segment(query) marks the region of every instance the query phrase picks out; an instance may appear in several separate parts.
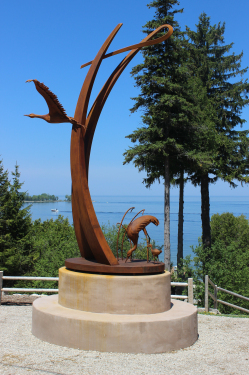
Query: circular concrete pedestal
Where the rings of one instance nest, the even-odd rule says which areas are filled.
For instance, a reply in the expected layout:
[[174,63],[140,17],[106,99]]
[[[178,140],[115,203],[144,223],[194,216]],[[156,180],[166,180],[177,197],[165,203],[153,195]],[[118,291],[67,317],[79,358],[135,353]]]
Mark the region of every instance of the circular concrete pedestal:
[[153,314],[167,311],[171,308],[170,299],[171,289],[169,272],[163,272],[162,274],[150,275],[103,275],[87,273],[81,273],[68,270],[63,266],[59,271],[59,297],[58,301],[60,305],[73,309],[89,312],[116,314]]
[[172,301],[171,309],[165,312],[156,314],[141,314],[141,315],[94,313],[66,308],[58,304],[58,296],[42,297],[34,301],[33,305],[32,326],[32,333],[42,340],[58,345],[86,350],[128,353],[156,353],[167,352],[184,348],[193,344],[197,339],[197,309],[192,305],[184,302]]
[[37,337],[45,341],[58,345],[86,350],[92,350],[112,352],[135,353],[158,353],[171,351],[191,346],[197,339],[197,309],[192,305],[184,302],[170,301],[170,275],[167,271],[162,274],[129,276],[125,275],[120,276],[100,275],[70,271],[62,267],[59,272],[59,296],[44,297],[33,302],[32,333]]

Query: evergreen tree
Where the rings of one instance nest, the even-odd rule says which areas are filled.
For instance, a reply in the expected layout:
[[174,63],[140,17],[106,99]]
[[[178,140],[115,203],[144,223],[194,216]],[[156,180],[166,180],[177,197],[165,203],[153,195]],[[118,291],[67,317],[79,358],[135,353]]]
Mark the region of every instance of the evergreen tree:
[[6,270],[6,268],[4,268],[4,252],[6,241],[6,234],[7,230],[6,229],[7,225],[6,218],[6,208],[9,197],[9,194],[10,182],[8,178],[8,171],[4,169],[2,159],[0,162],[0,269],[2,270]]
[[10,183],[8,177],[8,171],[4,171],[2,160],[0,160],[0,231],[1,229],[0,235],[2,235],[2,230],[4,223],[4,207],[8,198],[8,194]]
[[24,197],[24,193],[20,192],[20,189],[22,185],[19,180],[20,175],[17,164],[15,167],[15,172],[12,172],[13,180],[12,184],[8,179],[8,172],[4,170],[1,162],[0,171],[0,269],[4,271],[6,275],[21,275],[27,272],[31,266],[30,262],[31,250],[31,239],[30,235],[31,223],[31,219],[29,211],[29,207],[23,209]]
[[199,137],[198,149],[206,154],[206,163],[202,163],[191,176],[192,182],[201,185],[203,245],[207,247],[211,245],[209,202],[209,183],[213,183],[219,178],[229,182],[231,186],[236,187],[234,179],[244,182],[249,182],[248,174],[248,131],[239,131],[234,128],[238,125],[242,126],[245,120],[241,118],[241,111],[249,102],[247,95],[249,87],[246,79],[231,84],[231,80],[246,73],[247,69],[241,69],[241,60],[244,53],[227,55],[234,44],[224,45],[225,23],[211,26],[209,17],[204,13],[199,17],[196,33],[187,28],[187,33],[190,43],[188,47],[191,55],[189,64],[197,88],[196,103],[200,113],[200,125],[204,130],[204,138]]
[[[157,180],[163,179],[165,188],[164,193],[164,260],[166,269],[170,270],[170,182],[181,174],[196,161],[196,154],[189,149],[195,133],[195,126],[197,122],[194,98],[189,83],[188,51],[185,47],[186,42],[177,22],[174,18],[175,14],[183,12],[172,8],[179,4],[178,0],[155,0],[147,5],[156,9],[154,19],[146,24],[144,32],[148,34],[162,24],[170,24],[174,29],[174,33],[166,42],[142,49],[144,59],[143,63],[133,68],[132,73],[135,79],[136,86],[140,88],[140,95],[135,99],[135,104],[131,110],[133,112],[139,109],[144,109],[142,119],[144,126],[134,131],[131,135],[127,136],[134,143],[139,143],[125,152],[125,163],[132,161],[139,170],[144,170],[148,173],[143,183],[148,187]],[[157,33],[157,37],[162,36]]]

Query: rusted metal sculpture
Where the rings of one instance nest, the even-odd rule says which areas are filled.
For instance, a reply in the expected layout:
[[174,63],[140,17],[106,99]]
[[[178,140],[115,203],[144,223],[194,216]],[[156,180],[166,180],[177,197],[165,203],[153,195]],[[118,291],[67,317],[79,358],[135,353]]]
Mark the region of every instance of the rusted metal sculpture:
[[25,82],[34,82],[35,85],[37,90],[44,98],[47,104],[49,109],[49,113],[45,115],[38,115],[34,114],[24,115],[33,118],[39,118],[43,119],[49,123],[70,123],[72,124],[74,128],[84,126],[80,124],[73,118],[72,117],[68,117],[65,111],[65,110],[59,101],[56,95],[49,90],[49,88],[42,83],[35,79],[33,80],[28,80]]
[[[88,185],[88,175],[89,163],[92,141],[99,117],[106,101],[114,85],[121,74],[132,59],[139,51],[143,47],[163,42],[171,36],[173,32],[173,28],[169,25],[163,25],[155,30],[151,33],[139,43],[116,51],[106,55],[106,52],[113,39],[121,27],[122,23],[119,23],[109,36],[101,47],[94,60],[82,66],[91,65],[83,84],[78,100],[75,112],[74,118],[70,118],[64,113],[55,96],[43,85],[34,80],[37,89],[44,97],[49,107],[49,117],[38,116],[50,122],[57,122],[58,117],[62,116],[62,122],[71,122],[73,125],[71,136],[71,149],[70,153],[71,165],[72,189],[72,207],[75,233],[80,251],[83,260],[77,261],[75,266],[72,262],[65,262],[66,266],[77,269],[79,262],[82,266],[81,270],[93,269],[89,261],[109,266],[118,266],[119,264],[108,245],[102,232],[96,216],[92,202]],[[110,76],[99,93],[88,114],[87,113],[90,96],[96,75],[103,59],[129,50],[132,50],[120,63]],[[160,38],[153,39],[162,29],[168,29],[168,32]],[[100,267],[98,272],[104,272],[105,267]],[[54,107],[55,102],[57,103],[57,107],[54,112]],[[46,94],[51,93],[48,98]],[[110,273],[110,267],[107,267],[109,271]]]
[[152,249],[152,244],[148,244],[148,248],[149,247],[151,248],[151,252],[153,256],[154,260],[154,264],[155,262],[155,258],[156,256],[158,261],[158,257],[162,252],[162,250],[156,249]]
[[[123,261],[123,245],[125,237],[125,236],[127,233],[127,229],[128,227],[140,213],[144,214],[145,209],[143,209],[136,214],[130,222],[127,227],[124,227],[122,224],[124,219],[126,215],[129,211],[130,209],[132,213],[132,210],[136,207],[132,207],[128,209],[124,215],[121,221],[121,223],[117,223],[117,225],[121,225],[119,227],[117,238],[117,250],[116,248],[117,254],[117,260],[118,258],[118,246],[119,234],[121,227],[123,227],[125,231],[122,239],[121,250],[121,258]],[[130,240],[130,246],[131,244],[131,238]]]
[[[134,246],[127,252],[127,256],[125,262],[130,258],[132,259],[132,253],[137,249],[137,245],[139,236],[139,232],[143,230],[147,240],[147,238],[148,234],[145,228],[147,226],[151,223],[152,223],[157,226],[159,225],[159,222],[157,218],[151,215],[144,215],[140,217],[131,222],[127,228],[127,235],[129,239],[133,242]],[[148,254],[147,256],[147,262],[148,260]],[[148,240],[147,243],[148,245]]]

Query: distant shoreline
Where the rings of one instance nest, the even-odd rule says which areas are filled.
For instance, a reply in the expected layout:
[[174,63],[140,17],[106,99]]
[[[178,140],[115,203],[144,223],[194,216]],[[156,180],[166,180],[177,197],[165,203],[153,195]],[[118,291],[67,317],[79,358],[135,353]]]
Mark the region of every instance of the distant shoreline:
[[[26,201],[25,199],[24,203],[53,203],[62,202],[66,202],[71,203],[71,201],[64,200],[48,201]],[[93,199],[92,202],[95,202]]]
[[62,200],[53,200],[55,201],[50,200],[44,201],[26,201],[25,199],[24,203],[51,203],[66,202],[71,203],[70,201]]

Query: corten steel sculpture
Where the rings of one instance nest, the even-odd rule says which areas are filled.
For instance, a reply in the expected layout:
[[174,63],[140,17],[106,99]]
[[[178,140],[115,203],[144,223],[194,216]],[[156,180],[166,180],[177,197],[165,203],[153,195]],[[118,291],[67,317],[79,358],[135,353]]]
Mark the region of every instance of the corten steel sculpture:
[[[113,39],[121,27],[121,22],[112,32],[101,47],[94,60],[81,66],[91,65],[83,84],[78,100],[74,116],[74,118],[68,117],[54,94],[52,94],[46,86],[33,79],[39,93],[44,97],[47,102],[49,109],[49,115],[39,116],[49,122],[71,122],[73,125],[71,137],[71,149],[70,153],[71,165],[72,189],[72,207],[74,226],[77,240],[80,251],[82,257],[81,261],[72,261],[68,260],[64,263],[69,269],[90,270],[95,269],[90,261],[104,265],[111,266],[118,266],[119,264],[108,245],[102,232],[95,213],[90,194],[88,184],[88,175],[89,163],[92,141],[99,117],[106,101],[114,85],[121,74],[132,59],[139,51],[143,47],[160,43],[168,39],[173,34],[173,28],[169,25],[163,25],[155,30],[151,33],[139,43],[116,51],[108,54],[106,52]],[[101,63],[103,59],[130,50],[131,51],[121,62],[116,68],[110,76],[99,93],[87,116],[88,105],[93,84]],[[114,270],[115,267],[108,267],[108,272],[119,273],[130,273],[125,271],[124,267],[118,267],[119,271]],[[151,40],[161,29],[168,29],[167,33],[161,37]],[[97,272],[103,272],[104,267],[100,267]],[[31,115],[29,117],[38,117],[38,115]]]
[[68,123],[68,122],[72,124],[74,129],[78,127],[82,127],[84,125],[79,124],[74,118],[70,117],[68,117],[63,107],[59,101],[56,95],[51,92],[47,86],[35,79],[33,80],[28,80],[25,82],[34,82],[35,85],[37,90],[44,98],[47,104],[49,109],[49,113],[45,115],[38,115],[34,114],[24,115],[33,118],[39,118],[43,119],[49,123]]
[[[116,250],[117,254],[117,261],[118,259],[118,245],[119,235],[121,227],[123,227],[125,232],[123,236],[121,248],[121,258],[123,261],[123,245],[125,236],[126,234],[130,241],[131,249],[127,252],[127,256],[125,262],[126,263],[128,259],[132,260],[132,254],[137,248],[138,240],[140,231],[143,231],[145,235],[147,243],[147,263],[149,260],[149,255],[148,255],[150,244],[150,238],[145,228],[151,223],[157,226],[160,224],[157,218],[151,215],[145,215],[135,219],[140,213],[144,213],[144,209],[138,212],[133,218],[130,222],[127,227],[122,225],[124,219],[127,213],[132,211],[135,207],[130,207],[125,213],[119,225],[118,233],[117,238],[117,246]],[[132,241],[134,246],[132,246],[131,241]]]
[[[118,259],[118,245],[119,235],[121,227],[123,227],[125,231],[124,235],[123,236],[121,248],[121,258],[123,261],[123,245],[125,237],[125,236],[127,233],[127,229],[128,227],[140,213],[144,214],[145,209],[143,209],[136,214],[130,222],[127,227],[127,228],[122,225],[124,219],[126,215],[129,211],[132,212],[135,207],[130,207],[125,213],[120,223],[117,223],[118,226],[119,224],[119,228],[117,236],[117,244],[116,248],[117,256],[117,261]],[[131,244],[131,238],[130,240],[130,246]]]
[[[146,237],[146,240],[148,235],[146,230],[145,227],[151,223],[155,224],[157,227],[159,224],[159,222],[157,218],[151,215],[144,215],[140,217],[131,222],[132,223],[128,225],[127,231],[127,235],[129,239],[133,242],[134,246],[127,252],[127,256],[125,262],[130,258],[132,259],[132,253],[137,249],[137,245],[139,236],[139,232],[143,230],[144,233]],[[147,262],[148,260],[148,250],[147,252]],[[148,239],[147,241],[147,246],[148,244]]]
[[154,260],[154,264],[155,262],[155,258],[156,256],[158,261],[158,257],[162,252],[162,250],[156,249],[152,249],[152,244],[150,244],[147,246],[151,248],[151,252],[153,256]]

